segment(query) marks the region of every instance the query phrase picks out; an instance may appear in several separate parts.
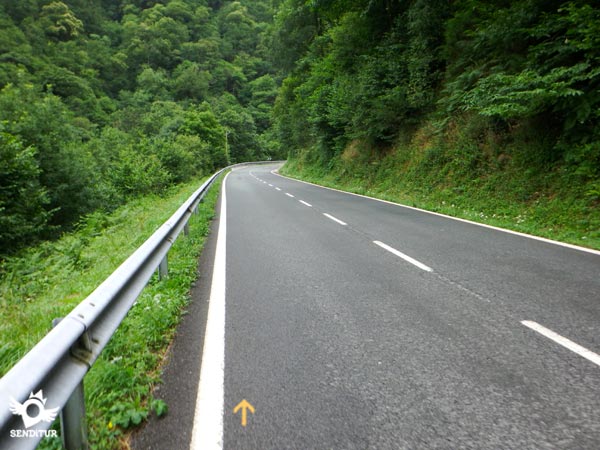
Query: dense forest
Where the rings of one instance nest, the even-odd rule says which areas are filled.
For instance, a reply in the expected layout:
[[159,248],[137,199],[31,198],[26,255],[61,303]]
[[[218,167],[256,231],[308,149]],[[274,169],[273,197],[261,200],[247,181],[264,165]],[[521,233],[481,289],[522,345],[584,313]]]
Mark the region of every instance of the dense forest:
[[410,198],[435,207],[454,204],[467,208],[476,202],[492,216],[512,213],[513,225],[527,215],[537,216],[533,233],[576,222],[578,229],[574,240],[600,236],[600,5],[597,1],[519,0],[489,2],[477,0],[313,0],[287,0],[278,8],[273,43],[279,70],[286,74],[275,108],[278,136],[282,146],[290,151],[291,166],[301,176],[332,180],[342,187],[352,186],[386,195],[393,191],[397,198]]
[[6,254],[40,239],[52,238],[73,227],[89,212],[112,210],[133,196],[162,192],[170,186],[234,162],[276,157],[277,150],[270,132],[270,112],[276,96],[277,84],[269,58],[268,31],[273,16],[270,1],[146,0],[3,0],[0,4],[0,254]]
[[10,253],[37,240],[56,237],[94,211],[110,211],[133,196],[164,192],[168,187],[234,162],[290,156],[289,166],[299,172],[313,170],[387,193],[409,191],[450,203],[473,202],[476,196],[497,199],[494,209],[510,204],[560,205],[547,208],[541,220],[552,228],[576,213],[583,232],[600,233],[600,90],[600,6],[595,1],[529,0],[487,2],[476,0],[161,0],[2,0],[0,8],[0,254]]

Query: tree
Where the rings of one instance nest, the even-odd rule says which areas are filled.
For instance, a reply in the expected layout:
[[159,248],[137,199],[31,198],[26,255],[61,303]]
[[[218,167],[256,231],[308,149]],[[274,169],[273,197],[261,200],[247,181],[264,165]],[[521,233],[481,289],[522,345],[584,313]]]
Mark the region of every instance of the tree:
[[258,129],[261,133],[265,131],[269,128],[271,121],[271,111],[277,95],[277,85],[275,80],[271,75],[267,74],[255,79],[248,83],[250,98],[250,108]]
[[208,103],[204,102],[203,103],[186,111],[183,123],[179,131],[185,135],[196,136],[203,141],[207,143],[210,151],[211,170],[217,167],[223,167],[228,163],[225,151],[225,129],[219,121]]
[[196,102],[200,102],[206,99],[208,95],[212,76],[208,70],[202,70],[199,64],[189,61],[185,61],[174,70],[173,75],[174,79],[173,84],[174,91],[176,99],[183,100],[188,99]]
[[240,1],[234,1],[220,10],[220,33],[222,37],[222,52],[225,58],[231,61],[238,52],[252,53],[259,41],[259,37],[256,31],[257,25],[253,18],[249,15],[248,10]]
[[166,70],[161,68],[155,69],[149,66],[145,66],[137,78],[138,89],[150,95],[146,98],[153,100],[169,100],[171,97],[171,81]]
[[[258,136],[255,122],[252,114],[241,105],[233,95],[226,93],[219,98],[213,101],[214,109],[219,121],[228,135],[229,158],[232,163],[250,161],[254,160],[258,152]],[[225,138],[224,133],[221,138],[222,143]]]
[[26,35],[14,24],[10,18],[3,16],[0,12],[0,88],[9,83],[22,82],[32,82],[32,77],[28,69],[33,63],[33,50],[27,39]]
[[173,69],[181,60],[181,45],[189,39],[189,31],[185,24],[165,15],[165,5],[158,4],[153,7],[143,11],[140,16],[129,15],[124,18],[124,38],[127,45],[127,52],[131,65],[138,66],[145,64],[153,68]]
[[42,7],[41,17],[41,21],[44,27],[46,34],[53,39],[66,41],[77,37],[83,30],[83,25],[82,21],[78,19],[66,4],[62,2],[52,2]]

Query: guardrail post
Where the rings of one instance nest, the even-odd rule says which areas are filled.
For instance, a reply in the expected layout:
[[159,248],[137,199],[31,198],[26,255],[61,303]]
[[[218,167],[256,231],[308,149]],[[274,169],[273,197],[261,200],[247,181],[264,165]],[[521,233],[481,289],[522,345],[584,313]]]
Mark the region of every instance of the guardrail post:
[[63,446],[66,450],[88,450],[89,446],[87,432],[87,426],[85,409],[84,388],[83,381],[76,387],[60,414],[61,430]]
[[167,255],[165,255],[161,262],[160,262],[158,270],[159,274],[159,278],[160,280],[165,279],[168,275],[168,262]]
[[[60,413],[60,418],[62,442],[64,449],[69,450],[88,450],[89,446],[87,432],[87,425],[85,409],[85,403],[83,379],[73,391]],[[63,318],[58,318],[51,321],[54,328]]]
[[184,226],[184,236],[188,236],[190,232],[190,229],[189,224],[187,221],[186,224]]

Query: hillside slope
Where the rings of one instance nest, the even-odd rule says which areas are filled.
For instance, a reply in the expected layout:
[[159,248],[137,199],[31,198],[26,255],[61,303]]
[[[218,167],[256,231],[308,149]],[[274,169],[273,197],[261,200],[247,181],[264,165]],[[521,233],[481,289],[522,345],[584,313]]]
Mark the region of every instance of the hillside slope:
[[293,59],[282,59],[281,70],[288,71],[274,109],[280,139],[289,156],[288,173],[461,216],[589,246],[600,246],[600,89],[600,27],[600,8],[594,1],[529,1],[497,2],[496,9],[479,0],[401,2],[378,0],[305,2],[287,0],[277,14],[275,24]]

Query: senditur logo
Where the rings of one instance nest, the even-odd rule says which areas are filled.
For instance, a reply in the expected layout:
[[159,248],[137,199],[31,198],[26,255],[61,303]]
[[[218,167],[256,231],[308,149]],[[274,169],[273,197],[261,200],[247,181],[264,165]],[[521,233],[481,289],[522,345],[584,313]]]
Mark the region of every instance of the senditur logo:
[[28,399],[22,404],[13,398],[10,401],[10,411],[14,414],[22,417],[25,428],[28,429],[43,421],[46,422],[53,422],[57,415],[60,408],[45,409],[47,399],[43,397],[43,393],[40,389],[36,394],[31,393]]

